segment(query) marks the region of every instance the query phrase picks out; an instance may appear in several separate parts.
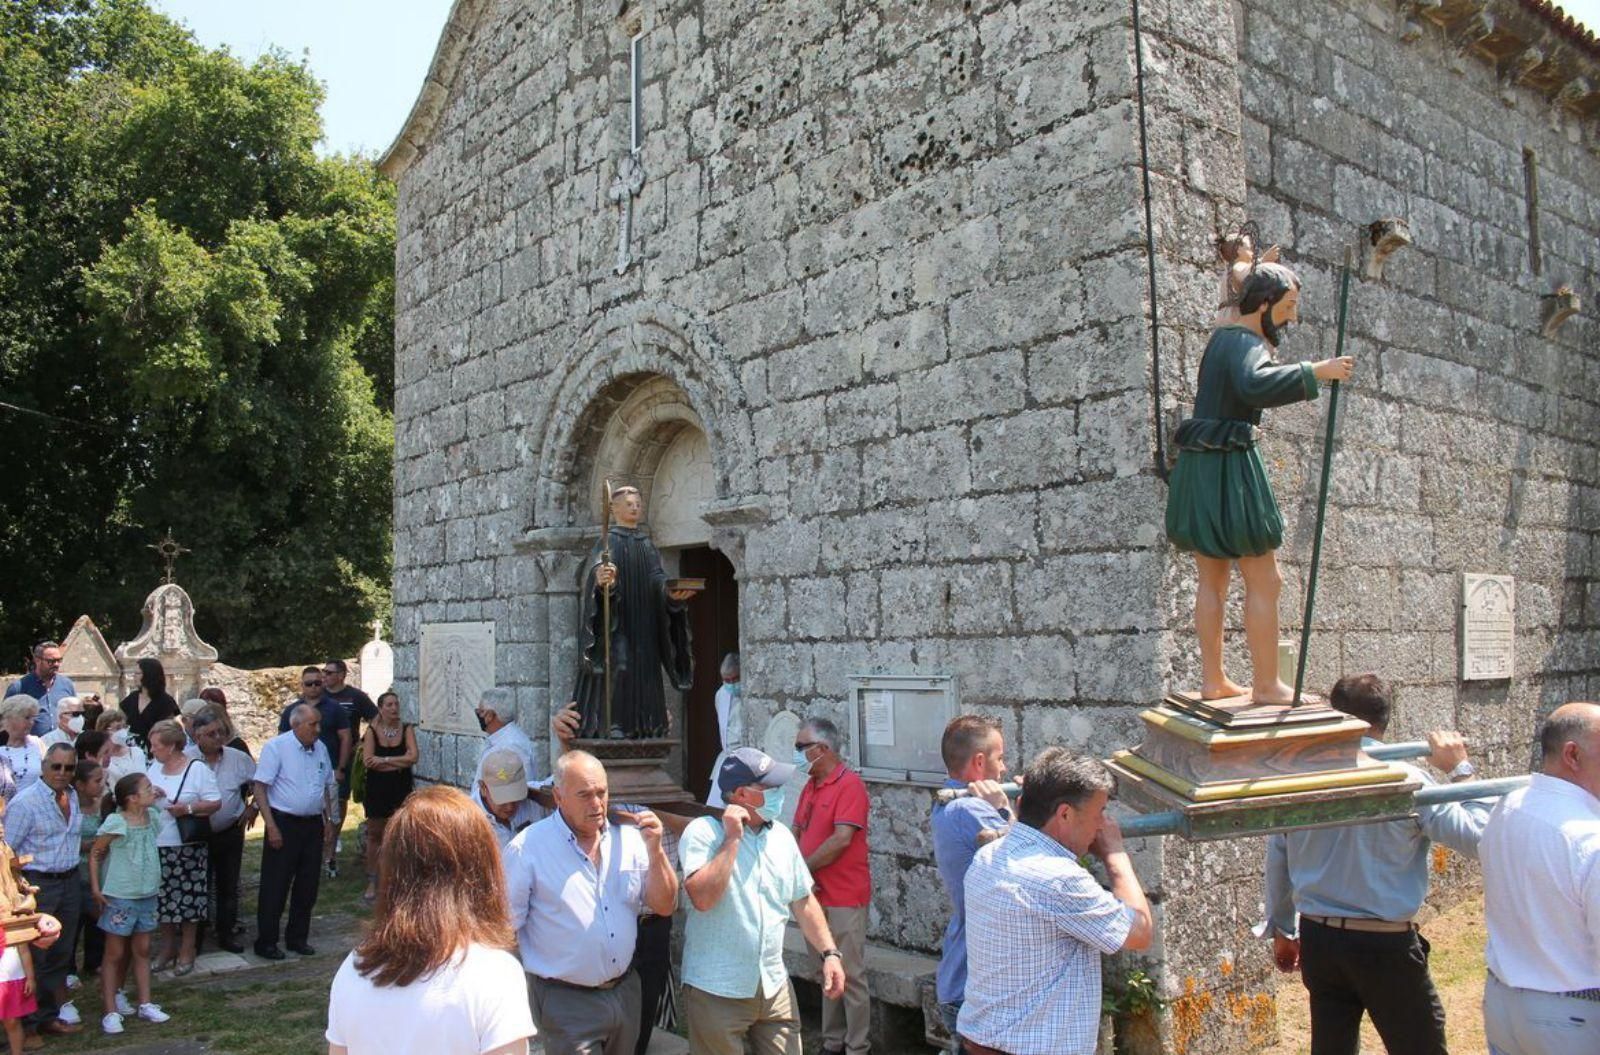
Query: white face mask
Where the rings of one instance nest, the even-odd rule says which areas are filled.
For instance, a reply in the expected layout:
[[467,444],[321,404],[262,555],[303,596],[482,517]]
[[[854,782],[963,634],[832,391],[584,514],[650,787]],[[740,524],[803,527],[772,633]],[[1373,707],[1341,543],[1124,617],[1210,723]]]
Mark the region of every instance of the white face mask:
[[66,730],[70,733],[75,736],[82,732],[84,724],[84,720],[81,714],[71,716],[66,723]]
[[111,738],[118,746],[126,746],[129,741],[129,731],[125,728],[119,728],[112,733]]

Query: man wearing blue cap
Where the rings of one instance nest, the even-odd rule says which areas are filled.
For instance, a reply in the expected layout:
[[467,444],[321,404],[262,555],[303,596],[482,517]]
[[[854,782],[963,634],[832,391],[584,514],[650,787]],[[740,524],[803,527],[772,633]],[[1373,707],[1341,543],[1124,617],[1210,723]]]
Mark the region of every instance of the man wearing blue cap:
[[710,816],[694,819],[679,838],[679,854],[689,901],[682,966],[686,1016],[691,1049],[699,1055],[743,1055],[747,1037],[758,1055],[801,1055],[800,1025],[794,993],[782,959],[784,931],[791,912],[809,943],[821,955],[824,997],[839,999],[846,977],[823,911],[812,892],[813,880],[793,835],[780,822],[784,788],[796,769],[753,748],[740,748],[726,756],[716,778],[727,804],[720,825]]

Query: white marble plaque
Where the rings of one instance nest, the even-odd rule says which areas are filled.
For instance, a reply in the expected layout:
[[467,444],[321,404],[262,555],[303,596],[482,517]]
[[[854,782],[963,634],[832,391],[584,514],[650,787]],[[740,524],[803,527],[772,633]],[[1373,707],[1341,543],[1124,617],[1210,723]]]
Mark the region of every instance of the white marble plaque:
[[1502,680],[1512,678],[1515,632],[1514,581],[1511,576],[1466,573],[1463,577],[1461,628],[1461,680]]
[[425,624],[421,629],[419,664],[419,707],[421,728],[443,732],[482,734],[474,713],[482,692],[495,685],[495,624],[491,622]]

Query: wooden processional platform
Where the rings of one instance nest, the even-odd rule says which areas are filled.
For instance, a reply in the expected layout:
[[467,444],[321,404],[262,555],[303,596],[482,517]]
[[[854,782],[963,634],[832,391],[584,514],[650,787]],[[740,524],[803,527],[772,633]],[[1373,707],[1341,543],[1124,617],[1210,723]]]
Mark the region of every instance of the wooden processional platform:
[[1419,786],[1404,769],[1367,757],[1360,746],[1368,724],[1329,707],[1323,698],[1307,694],[1299,706],[1255,703],[1248,695],[1205,702],[1197,693],[1176,692],[1141,714],[1147,737],[1137,748],[1117,752],[1108,762],[1118,781],[1118,799],[1143,812],[1178,811],[1184,815],[1189,838],[1203,840],[1406,816],[1413,812],[1412,795]]

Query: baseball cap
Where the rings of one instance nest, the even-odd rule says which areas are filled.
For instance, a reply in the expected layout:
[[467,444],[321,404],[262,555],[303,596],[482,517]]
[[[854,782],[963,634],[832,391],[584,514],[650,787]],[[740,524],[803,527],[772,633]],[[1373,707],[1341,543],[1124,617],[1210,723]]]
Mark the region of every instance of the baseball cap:
[[479,776],[487,788],[489,798],[495,805],[504,805],[528,797],[528,788],[525,767],[519,755],[514,751],[507,749],[498,749],[488,753],[481,764]]
[[746,747],[735,750],[726,757],[718,774],[717,783],[725,796],[740,787],[756,784],[766,787],[778,787],[787,784],[795,772],[794,764],[776,762],[770,756],[755,748]]

